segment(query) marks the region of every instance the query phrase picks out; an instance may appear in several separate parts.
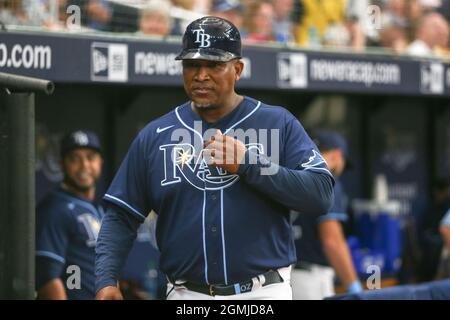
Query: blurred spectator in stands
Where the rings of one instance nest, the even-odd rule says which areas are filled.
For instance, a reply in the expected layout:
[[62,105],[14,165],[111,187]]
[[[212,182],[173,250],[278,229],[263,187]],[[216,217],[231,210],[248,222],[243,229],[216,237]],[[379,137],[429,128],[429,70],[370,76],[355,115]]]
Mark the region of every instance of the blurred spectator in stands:
[[399,53],[404,53],[417,32],[418,24],[423,15],[424,9],[422,6],[422,0],[389,0],[378,4],[382,8],[381,23],[380,28],[375,32],[374,36],[370,36],[371,44],[373,46],[379,46],[387,48]]
[[195,0],[194,2],[193,11],[206,15],[210,12],[212,5],[211,0]]
[[[353,47],[364,46],[366,43],[366,38],[373,38],[377,36],[377,25],[378,19],[376,9],[369,7],[375,4],[373,0],[347,0],[346,5],[346,19],[349,29],[354,32],[352,43],[353,41]],[[356,31],[360,32],[360,34],[356,34]]]
[[346,20],[345,25],[346,29],[350,36],[349,42],[348,46],[352,48],[353,50],[360,51],[364,50],[364,49],[366,45],[366,35],[363,28],[361,23],[357,20],[356,19]]
[[274,11],[273,30],[276,41],[283,43],[290,42],[294,42],[293,29],[293,24],[291,18],[291,14],[294,8],[294,0],[272,0]]
[[199,14],[203,15],[208,12],[198,12],[195,10],[205,10],[196,8],[202,7],[198,5],[198,0],[171,0],[172,6],[171,14],[173,18],[173,23],[172,34],[177,35],[182,35],[188,24],[195,19],[200,18]]
[[410,0],[408,3],[407,9],[408,25],[406,30],[407,34],[408,40],[410,40],[414,39],[417,32],[418,27],[422,17],[425,15],[426,11],[422,4],[423,0]]
[[320,47],[322,39],[329,26],[336,25],[342,25],[345,21],[345,10],[346,0],[302,0],[299,4],[301,13],[299,24],[296,28],[296,42],[301,45],[315,48]]
[[303,0],[300,2],[301,8],[301,12],[300,21],[296,30],[296,36],[297,42],[301,45],[305,45],[314,48],[318,48],[322,45],[337,47],[350,47],[361,52],[365,47],[366,40],[365,29],[362,27],[366,20],[368,0],[358,2],[347,0],[321,0]]
[[419,0],[420,4],[426,12],[436,11],[438,9],[443,5],[443,0]]
[[354,50],[361,51],[365,48],[365,36],[362,29],[357,21],[350,21],[345,24],[335,24],[329,25],[324,34],[322,38],[322,44],[329,47],[340,48],[346,48],[350,47]]
[[409,6],[406,0],[388,0],[386,5],[383,11],[383,25],[394,25],[401,26],[406,28],[408,25],[408,20],[407,11]]
[[385,48],[390,49],[399,54],[404,52],[408,45],[408,38],[406,33],[405,28],[398,26],[390,26],[382,29],[380,33],[380,45]]
[[104,31],[108,31],[109,27],[108,26],[111,20],[112,16],[111,8],[109,2],[105,0],[90,0],[87,5],[87,11],[89,16],[89,20],[88,27],[98,30]]
[[39,1],[31,0],[23,0],[24,6],[27,13],[28,19],[28,24],[32,26],[41,26],[47,29],[56,31],[61,30],[67,30],[67,20],[68,16],[67,12],[68,2],[67,0],[43,0]]
[[407,15],[409,20],[418,20],[423,16],[426,11],[424,6],[423,5],[423,0],[409,0],[407,8]]
[[422,5],[423,0],[388,0],[382,7],[382,23],[380,33],[386,33],[386,29],[395,28],[392,30],[398,30],[402,27],[408,42],[415,38],[416,31],[420,20],[424,13],[424,9]]
[[211,0],[172,0],[173,5],[184,9],[187,10],[206,15],[210,10],[211,6]]
[[196,2],[195,0],[171,0],[171,1],[174,6],[182,8],[186,10],[193,11],[194,11]]
[[0,0],[0,22],[5,25],[23,25],[27,23],[27,16],[24,10],[24,8],[21,0]]
[[139,33],[145,35],[166,36],[170,34],[172,26],[172,20],[170,14],[170,3],[166,0],[151,0],[142,8],[141,13],[139,25]]
[[246,11],[244,22],[244,26],[245,30],[244,35],[244,41],[255,42],[274,41],[275,39],[273,33],[273,27],[272,23],[274,19],[274,10],[273,6],[271,2],[267,0],[262,0],[258,1],[254,1],[250,2]]
[[111,3],[106,0],[69,0],[68,5],[78,5],[81,9],[82,17],[82,24],[89,28],[96,30],[103,31],[110,31],[110,25],[112,18],[113,11],[111,7]]
[[322,38],[321,43],[325,46],[337,48],[341,48],[350,46],[350,41],[351,39],[349,30],[342,24],[335,24],[328,26]]
[[239,0],[214,0],[212,4],[212,9],[211,7],[210,15],[219,17],[227,20],[234,24],[241,31],[243,24],[243,7]]
[[368,19],[374,19],[368,13],[368,8],[370,4],[370,0],[347,0],[346,4],[345,19],[344,24],[346,28],[349,35],[349,41],[348,46],[358,51],[362,51],[366,47],[367,36],[372,37],[374,36],[376,29],[373,24],[374,23],[369,23]]
[[448,49],[450,33],[450,28],[448,23],[440,13],[430,13],[423,17],[419,24],[416,35],[416,40],[409,45],[407,49],[407,53],[417,56],[429,56],[438,55],[436,56],[444,55]]

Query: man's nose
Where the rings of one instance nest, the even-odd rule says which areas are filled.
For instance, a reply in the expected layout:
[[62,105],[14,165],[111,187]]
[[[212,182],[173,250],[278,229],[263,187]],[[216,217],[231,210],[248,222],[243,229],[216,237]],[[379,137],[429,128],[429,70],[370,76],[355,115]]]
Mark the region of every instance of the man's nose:
[[208,69],[206,67],[200,66],[202,67],[198,67],[195,77],[196,80],[200,81],[204,81],[209,79]]
[[81,164],[82,168],[87,168],[90,164],[90,162],[88,158],[82,158],[81,160]]

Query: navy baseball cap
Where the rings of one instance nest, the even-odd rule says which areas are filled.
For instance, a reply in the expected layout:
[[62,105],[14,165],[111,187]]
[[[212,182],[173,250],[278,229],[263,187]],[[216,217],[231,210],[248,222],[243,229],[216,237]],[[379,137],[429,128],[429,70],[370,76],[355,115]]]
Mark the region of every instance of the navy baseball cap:
[[223,12],[231,10],[236,10],[240,11],[244,10],[239,0],[214,0],[212,6],[212,11],[217,12]]
[[224,19],[217,17],[208,16],[196,20],[188,25],[183,36],[183,48],[181,52],[175,59],[177,60],[192,59],[196,59],[227,62],[233,59],[241,58],[241,37],[238,29],[230,22]]
[[326,151],[336,149],[340,149],[342,152],[347,162],[346,167],[351,167],[352,165],[351,161],[349,158],[349,152],[348,145],[344,137],[335,131],[327,130],[316,132],[313,139],[320,151]]
[[80,148],[88,148],[93,149],[101,153],[101,146],[100,141],[96,133],[86,130],[77,130],[66,135],[61,141],[60,149],[61,157],[63,157],[69,152],[75,149]]

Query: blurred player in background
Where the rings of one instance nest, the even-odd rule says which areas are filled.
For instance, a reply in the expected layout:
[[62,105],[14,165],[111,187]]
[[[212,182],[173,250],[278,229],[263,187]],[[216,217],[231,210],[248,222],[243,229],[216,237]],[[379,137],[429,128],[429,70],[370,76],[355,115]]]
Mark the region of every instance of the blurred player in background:
[[60,187],[45,197],[37,207],[36,226],[36,287],[39,299],[93,299],[95,278],[94,273],[95,245],[103,214],[102,208],[93,203],[95,196],[96,184],[101,174],[103,162],[100,143],[96,134],[92,132],[79,130],[71,133],[64,137],[61,143],[61,163],[64,179]]
[[443,240],[444,246],[442,252],[439,271],[437,276],[440,278],[450,278],[450,207],[442,220],[440,226],[440,232]]
[[444,244],[448,251],[450,252],[450,208],[449,208],[441,223],[440,231],[444,241]]
[[418,271],[418,280],[421,282],[425,282],[434,280],[439,272],[439,268],[442,258],[442,254],[445,249],[445,236],[446,232],[445,216],[450,208],[450,179],[440,178],[433,183],[433,201],[432,205],[427,213],[424,217],[422,224],[420,226],[420,238],[421,250],[420,261]]
[[293,213],[294,224],[300,233],[296,243],[298,262],[293,270],[291,279],[293,291],[293,299],[304,300],[319,300],[335,294],[334,287],[335,272],[348,291],[353,293],[362,291],[362,287],[357,277],[348,246],[340,223],[347,219],[347,203],[339,178],[345,169],[348,150],[347,144],[343,137],[336,132],[323,130],[317,133],[314,139],[336,181],[334,189],[335,194],[333,206],[328,213],[318,217]]
[[119,284],[122,293],[125,300],[164,300],[166,295],[166,286],[167,280],[164,274],[160,271],[159,267],[160,253],[156,244],[155,230],[157,221],[157,215],[152,211],[143,223],[142,223],[137,231],[137,236],[133,246],[128,256]]

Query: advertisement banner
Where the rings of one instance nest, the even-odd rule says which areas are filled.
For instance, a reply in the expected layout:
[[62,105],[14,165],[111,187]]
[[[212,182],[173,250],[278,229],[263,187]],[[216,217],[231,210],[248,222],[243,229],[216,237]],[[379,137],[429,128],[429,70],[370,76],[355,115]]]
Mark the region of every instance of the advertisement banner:
[[[0,71],[10,73],[44,78],[63,83],[120,83],[132,85],[182,86],[182,64],[174,59],[181,48],[181,44],[123,37],[74,35],[44,34],[33,34],[17,32],[1,32],[0,37]],[[358,93],[450,96],[450,65],[437,61],[417,61],[405,58],[357,54],[283,50],[275,48],[245,46],[243,52],[244,72],[237,86],[244,88],[287,90],[297,90],[315,92],[350,92]]]

